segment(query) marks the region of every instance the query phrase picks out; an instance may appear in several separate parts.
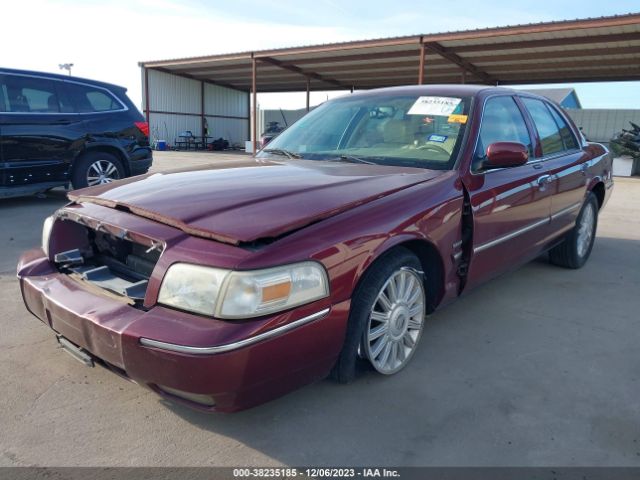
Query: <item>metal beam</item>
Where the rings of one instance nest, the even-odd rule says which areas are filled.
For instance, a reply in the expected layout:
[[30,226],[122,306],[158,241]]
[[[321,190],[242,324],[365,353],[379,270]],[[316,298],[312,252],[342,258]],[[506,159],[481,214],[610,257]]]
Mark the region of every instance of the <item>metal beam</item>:
[[205,84],[202,80],[200,83],[201,87],[200,91],[201,93],[201,130],[203,138],[206,135],[205,130],[205,121],[206,123],[205,114]]
[[[351,88],[352,82],[356,82],[362,79],[373,79],[392,75],[395,76],[405,76],[412,79],[412,84],[416,84],[416,69],[414,64],[414,68],[392,69],[376,70],[352,72],[345,72],[338,77],[339,84],[325,84],[319,80],[310,78],[312,90],[327,86],[337,86],[347,90]],[[305,77],[276,77],[268,80],[258,79],[259,87],[263,82],[264,85],[289,84],[295,84],[306,87]],[[451,65],[447,68],[442,68],[429,70],[429,76],[440,76],[460,73],[460,67],[456,65]],[[238,86],[248,88],[251,83],[251,78],[243,79],[239,78],[233,82]]]
[[[335,55],[324,57],[301,58],[296,60],[296,65],[306,65],[322,63],[331,64],[338,64],[347,62],[392,59],[404,59],[414,61],[417,51],[419,52],[419,48],[414,47],[409,50],[392,51],[388,52],[364,53],[345,55]],[[437,56],[431,55],[433,59],[437,61]],[[430,56],[428,52],[426,56]]]
[[611,78],[611,80],[630,81],[640,79],[640,65],[634,65],[627,68],[615,68],[572,70],[564,70],[560,68],[556,70],[551,70],[544,72],[532,72],[522,75],[517,72],[501,74],[500,81],[501,84],[512,84],[537,83],[543,81],[549,83],[559,83],[595,81],[608,81],[606,80],[597,80],[603,78]]
[[424,43],[427,48],[443,57],[444,58],[459,66],[470,73],[476,76],[487,83],[496,84],[497,80],[482,70],[462,58],[451,50],[435,42]]
[[149,81],[148,68],[144,67],[143,66],[144,70],[145,92],[144,91],[145,97],[145,118],[148,125],[150,121],[150,120],[149,89]]
[[[561,60],[574,59],[582,57],[591,57],[602,56],[609,57],[613,54],[620,56],[640,54],[640,46],[631,46],[629,47],[611,47],[588,49],[582,48],[578,48],[567,50],[560,50],[528,52],[524,55],[521,53],[509,53],[503,54],[499,53],[487,55],[465,56],[466,60],[475,65],[489,63],[509,64],[507,63],[541,60]],[[456,52],[460,53],[460,49],[456,48]]]
[[[411,61],[395,62],[371,63],[355,65],[344,65],[324,66],[320,69],[316,68],[314,72],[326,77],[330,77],[340,81],[340,76],[347,74],[371,71],[369,72],[411,70],[415,72],[416,66],[415,59]],[[244,80],[251,79],[251,70],[249,69],[243,72],[234,72],[215,74],[214,77],[219,81],[228,81],[237,85]],[[278,71],[271,70],[263,71],[261,67],[260,74],[260,80],[289,78],[287,79],[300,78],[300,73],[280,70]],[[430,71],[443,70],[447,70],[452,67],[451,62],[440,58],[433,64],[431,59],[425,62],[429,67]],[[198,78],[207,79],[206,75],[194,74],[194,77]]]
[[570,60],[539,63],[521,63],[517,64],[495,65],[491,67],[491,72],[495,75],[499,76],[503,73],[516,73],[523,72],[543,73],[546,71],[566,70],[571,68],[588,70],[609,67],[615,67],[624,69],[637,67],[640,63],[640,58],[629,59],[625,66],[618,58],[614,59],[606,59],[594,61],[587,59],[583,59],[575,61]]
[[252,138],[252,149],[254,156],[257,152],[257,135],[258,137],[257,128],[257,62],[255,58],[252,58],[252,124],[253,133]]
[[309,78],[313,78],[317,80],[337,86],[342,87],[346,90],[350,88],[344,85],[340,82],[334,79],[326,77],[317,73],[304,70],[296,65],[290,63],[286,63],[269,57],[260,57],[259,60],[266,63],[271,64],[290,71],[298,73]]
[[419,65],[418,80],[418,84],[421,85],[424,83],[424,74],[425,62],[426,48],[424,43],[422,43],[422,39],[421,38],[420,50]]
[[489,51],[493,50],[498,51],[533,48],[558,47],[573,45],[593,44],[601,48],[603,43],[620,42],[631,41],[640,39],[640,32],[631,32],[629,33],[602,35],[594,35],[581,37],[549,38],[537,40],[529,40],[484,44],[474,44],[456,47],[456,52],[461,53],[485,51]]

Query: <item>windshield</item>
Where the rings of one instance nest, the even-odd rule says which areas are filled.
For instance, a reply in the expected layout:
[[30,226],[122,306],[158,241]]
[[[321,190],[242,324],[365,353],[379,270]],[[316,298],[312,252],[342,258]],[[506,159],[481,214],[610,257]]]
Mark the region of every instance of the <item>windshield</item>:
[[467,123],[471,101],[469,97],[460,97],[397,94],[393,95],[373,95],[346,97],[325,103],[309,113],[269,143],[259,155],[261,157],[269,154],[315,160],[336,160],[437,169],[451,169],[455,162]]

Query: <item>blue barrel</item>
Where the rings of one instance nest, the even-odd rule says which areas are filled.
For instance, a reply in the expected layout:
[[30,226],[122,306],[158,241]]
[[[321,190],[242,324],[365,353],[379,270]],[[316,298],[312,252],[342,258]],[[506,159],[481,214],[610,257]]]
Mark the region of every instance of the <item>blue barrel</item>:
[[167,149],[167,145],[165,140],[158,140],[157,143],[157,149],[161,151],[165,151]]

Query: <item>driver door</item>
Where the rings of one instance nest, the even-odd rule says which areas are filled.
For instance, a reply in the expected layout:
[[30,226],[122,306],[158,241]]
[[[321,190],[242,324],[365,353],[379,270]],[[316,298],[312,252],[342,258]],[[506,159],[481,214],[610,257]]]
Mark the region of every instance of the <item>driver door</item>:
[[519,105],[511,95],[501,95],[488,98],[485,104],[472,169],[477,181],[471,182],[476,186],[468,189],[473,217],[473,245],[467,278],[466,288],[470,288],[521,264],[537,256],[542,250],[550,217],[551,191],[546,182],[545,162],[534,159],[522,166],[496,169],[484,169],[482,165],[488,146],[495,142],[504,141],[519,142],[528,147],[530,159],[534,157],[534,147],[537,138],[527,125]]

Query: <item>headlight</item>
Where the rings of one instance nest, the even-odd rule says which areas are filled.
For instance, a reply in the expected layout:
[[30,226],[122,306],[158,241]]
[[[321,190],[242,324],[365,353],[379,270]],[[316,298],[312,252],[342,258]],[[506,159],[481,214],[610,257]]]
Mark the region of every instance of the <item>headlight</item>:
[[42,235],[42,248],[46,256],[49,257],[49,248],[50,236],[53,225],[55,221],[55,216],[50,216],[45,219],[43,224]]
[[184,264],[173,264],[166,273],[161,287],[158,301],[163,304],[194,312],[228,319],[249,318],[284,310],[326,297],[329,293],[327,276],[323,267],[319,263],[307,261],[296,264],[260,270],[241,272]]
[[165,275],[159,293],[158,302],[167,305],[205,315],[214,315],[216,302],[223,280],[228,272],[224,270],[182,263],[178,263],[171,266]]

